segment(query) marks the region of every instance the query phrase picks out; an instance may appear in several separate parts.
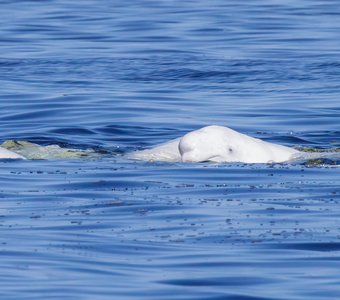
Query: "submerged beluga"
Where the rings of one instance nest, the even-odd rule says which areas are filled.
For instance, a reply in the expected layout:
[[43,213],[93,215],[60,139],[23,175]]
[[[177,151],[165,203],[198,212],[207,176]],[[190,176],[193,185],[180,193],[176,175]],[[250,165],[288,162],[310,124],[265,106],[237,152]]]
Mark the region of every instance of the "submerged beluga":
[[146,161],[181,162],[185,163],[190,162],[203,162],[226,163],[230,162],[249,163],[295,163],[314,160],[316,164],[322,163],[325,159],[332,160],[337,164],[340,156],[340,148],[327,150],[309,149],[302,151],[289,147],[264,141],[238,132],[227,127],[212,125],[190,132],[181,137],[153,147],[153,148],[122,154],[113,153],[103,151],[99,152],[91,149],[84,150],[61,147],[57,145],[42,146],[26,141],[7,141],[0,145],[0,159],[54,159],[91,158],[99,158],[106,155],[121,156],[129,159]]
[[0,147],[0,159],[26,159],[25,157],[12,151],[6,149],[2,147]]
[[207,161],[214,162],[230,162],[253,163],[280,163],[289,161],[298,158],[302,152],[292,148],[267,142],[262,140],[245,135],[227,127],[212,125],[187,133],[182,137],[154,147],[155,148],[134,152],[129,154],[129,158],[140,160],[153,161],[184,162],[203,162]]

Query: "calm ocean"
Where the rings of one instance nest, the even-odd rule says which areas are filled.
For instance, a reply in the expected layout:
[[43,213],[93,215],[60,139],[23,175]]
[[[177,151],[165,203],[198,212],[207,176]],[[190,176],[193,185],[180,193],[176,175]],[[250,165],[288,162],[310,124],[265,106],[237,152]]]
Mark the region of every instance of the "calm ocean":
[[155,163],[128,160],[121,155],[129,151],[146,148],[182,135],[191,130],[212,124],[227,126],[249,135],[282,145],[329,149],[339,147],[340,117],[340,5],[336,0],[291,0],[225,1],[132,0],[34,1],[2,0],[0,4],[0,143],[10,139],[82,149],[92,149],[107,154],[98,158],[12,161],[1,160],[0,168],[0,300],[26,299],[209,300],[309,300],[340,299],[340,161],[326,161],[321,164],[267,164]]

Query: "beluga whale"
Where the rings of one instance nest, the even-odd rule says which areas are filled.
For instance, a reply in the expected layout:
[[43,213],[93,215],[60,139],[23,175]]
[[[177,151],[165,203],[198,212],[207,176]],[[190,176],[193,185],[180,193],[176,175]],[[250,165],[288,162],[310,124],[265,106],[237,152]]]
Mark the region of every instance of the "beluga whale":
[[301,148],[302,151],[289,147],[272,143],[256,138],[247,135],[226,127],[214,125],[210,125],[197,130],[192,131],[179,138],[155,146],[149,149],[134,151],[122,154],[113,153],[109,151],[105,152],[98,152],[92,149],[88,149],[84,150],[80,149],[66,148],[55,145],[42,146],[26,141],[6,141],[0,145],[0,159],[57,159],[90,158],[99,158],[106,155],[121,156],[128,159],[147,161],[195,163],[203,162],[224,163],[234,162],[240,163],[305,163],[319,165],[323,163],[337,165],[340,157],[340,148],[324,150]]
[[238,132],[227,127],[212,125],[187,133],[183,137],[158,145],[153,148],[134,152],[128,155],[130,158],[138,160],[155,161],[182,162],[215,162],[219,163],[228,162],[253,163],[278,163],[287,162],[298,158],[302,152],[292,148],[264,141]]

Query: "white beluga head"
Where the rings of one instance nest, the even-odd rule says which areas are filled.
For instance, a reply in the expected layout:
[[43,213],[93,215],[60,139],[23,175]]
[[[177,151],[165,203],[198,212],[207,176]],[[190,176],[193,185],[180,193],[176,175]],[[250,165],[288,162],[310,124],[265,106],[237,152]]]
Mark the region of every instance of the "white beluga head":
[[256,163],[283,162],[292,159],[294,155],[300,153],[297,150],[283,146],[270,143],[245,135],[226,127],[212,125],[190,132],[182,137],[179,143],[178,147],[181,157],[182,162],[201,162],[205,161],[220,162],[233,162]]
[[182,162],[198,162],[209,161],[220,162],[227,161],[234,161],[239,154],[232,139],[233,132],[228,132],[228,128],[217,126],[208,126],[198,130],[190,132],[182,137],[179,143],[179,151],[181,155]]
[[127,155],[130,158],[139,160],[154,161],[179,162],[203,162],[207,161],[214,162],[230,162],[253,163],[277,163],[290,161],[299,158],[301,152],[292,148],[267,142],[238,132],[227,127],[212,125],[187,133],[182,137],[156,146],[150,149],[133,152]]

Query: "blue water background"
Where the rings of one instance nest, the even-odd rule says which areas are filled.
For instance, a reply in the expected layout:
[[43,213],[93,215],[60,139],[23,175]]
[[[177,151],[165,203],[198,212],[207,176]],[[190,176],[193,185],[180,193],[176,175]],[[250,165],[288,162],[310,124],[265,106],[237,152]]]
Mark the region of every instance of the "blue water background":
[[3,1],[0,6],[0,141],[11,139],[83,149],[91,149],[108,154],[100,159],[83,159],[0,162],[0,299],[150,299],[237,300],[340,299],[340,243],[339,168],[329,165],[309,166],[305,165],[181,164],[134,162],[120,155],[132,150],[143,149],[179,136],[205,125],[216,124],[226,126],[265,140],[286,145],[329,149],[339,147],[340,117],[340,5],[336,0],[322,1],[181,1],[175,0],[153,1],[91,1]]

